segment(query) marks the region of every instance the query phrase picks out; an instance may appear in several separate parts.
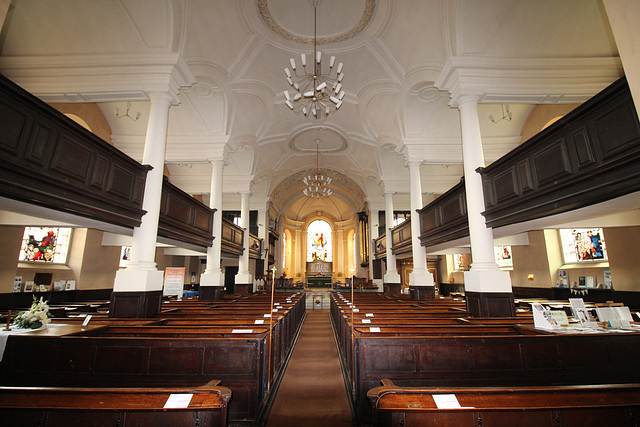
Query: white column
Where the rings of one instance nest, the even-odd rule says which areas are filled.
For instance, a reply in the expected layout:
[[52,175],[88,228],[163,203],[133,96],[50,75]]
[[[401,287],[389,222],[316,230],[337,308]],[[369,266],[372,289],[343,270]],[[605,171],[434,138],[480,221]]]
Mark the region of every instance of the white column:
[[373,242],[378,236],[378,217],[379,219],[378,209],[371,207],[369,217],[369,222],[368,226],[370,231],[370,237],[369,242],[366,243],[369,245],[369,265],[370,277],[372,278],[372,282],[376,284],[378,288],[378,291],[383,292],[383,283],[381,279],[374,279],[374,270],[373,266],[375,257],[375,248]]
[[425,247],[421,245],[419,237],[420,233],[420,223],[419,216],[417,211],[423,207],[421,185],[420,168],[421,161],[408,161],[410,172],[410,193],[411,215],[412,257],[413,255],[413,270],[410,276],[410,286],[434,286],[433,275],[427,270],[426,253]]
[[262,253],[261,255],[264,260],[264,266],[263,271],[257,272],[261,275],[264,275],[268,273],[268,257],[269,241],[268,226],[267,207],[266,205],[258,209],[258,236],[262,241]]
[[640,117],[640,27],[637,22],[640,22],[640,3],[636,0],[602,0],[617,47],[619,54],[636,108],[637,113]]
[[392,247],[393,241],[390,229],[393,228],[393,192],[385,192],[385,218],[386,240],[386,249],[387,269],[384,278],[384,283],[397,284],[401,284],[401,279],[396,267],[396,258],[392,251]]
[[151,105],[142,163],[154,167],[147,174],[144,192],[144,198],[142,207],[146,212],[139,227],[135,227],[133,231],[132,259],[128,264],[126,269],[117,271],[114,286],[114,292],[149,291],[154,291],[163,289],[163,271],[156,270],[155,255],[162,188],[169,108],[173,98],[167,93],[159,92],[150,94]]
[[470,239],[471,243],[472,261],[470,271],[465,272],[465,290],[479,292],[512,292],[510,277],[508,272],[500,270],[495,260],[492,229],[487,227],[482,213],[485,209],[482,177],[475,169],[485,166],[482,148],[482,143],[477,110],[477,98],[473,96],[462,96],[458,102],[461,119],[463,162]]
[[222,216],[223,180],[223,174],[224,162],[222,159],[210,160],[212,167],[212,174],[210,192],[210,198],[209,207],[216,210],[214,215],[213,230],[214,239],[211,247],[207,248],[207,262],[205,272],[201,275],[200,286],[224,286],[224,277],[222,273],[221,264]]
[[241,210],[240,227],[244,228],[243,239],[243,246],[244,250],[242,255],[239,258],[239,270],[236,276],[235,284],[252,284],[252,277],[249,271],[249,244],[250,240],[249,235],[249,200],[250,192],[246,191],[247,192],[241,192]]

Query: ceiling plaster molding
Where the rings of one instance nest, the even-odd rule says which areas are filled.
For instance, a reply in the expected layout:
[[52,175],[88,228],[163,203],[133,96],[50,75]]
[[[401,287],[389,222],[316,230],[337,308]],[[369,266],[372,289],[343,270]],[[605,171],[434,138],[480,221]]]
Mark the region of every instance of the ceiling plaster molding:
[[340,146],[333,148],[324,148],[322,149],[318,148],[318,152],[324,154],[344,152],[348,147],[347,139],[340,132],[327,126],[317,126],[315,127],[308,128],[298,132],[290,139],[289,146],[290,149],[295,152],[304,154],[317,152],[315,148],[306,149],[297,145],[296,142],[310,133],[326,132],[334,136],[340,142]]
[[462,147],[459,139],[423,140],[425,139],[415,140],[407,140],[403,140],[403,147],[402,151],[406,161],[419,161],[434,164],[457,164],[462,163]]
[[437,89],[449,91],[452,100],[450,105],[456,107],[461,96],[471,95],[477,96],[480,103],[498,103],[502,102],[523,103],[569,103],[584,102],[623,75],[621,60],[616,57],[584,58],[499,58],[458,56],[449,58],[434,85]]
[[196,81],[187,64],[179,54],[163,54],[85,55],[14,57],[0,57],[0,68],[5,76],[35,95],[48,102],[102,102],[129,100],[149,100],[148,94],[152,92],[168,92],[173,98],[173,103],[177,105],[180,88],[192,86]]
[[[376,0],[366,0],[365,9],[362,16],[359,21],[354,27],[343,33],[329,37],[317,37],[317,45],[323,45],[331,43],[335,43],[351,39],[363,31],[369,24],[374,14],[376,4]],[[290,33],[279,25],[272,17],[268,5],[268,0],[258,0],[258,8],[260,16],[265,24],[274,32],[286,39],[298,43],[312,45],[315,40],[311,37],[306,37]]]

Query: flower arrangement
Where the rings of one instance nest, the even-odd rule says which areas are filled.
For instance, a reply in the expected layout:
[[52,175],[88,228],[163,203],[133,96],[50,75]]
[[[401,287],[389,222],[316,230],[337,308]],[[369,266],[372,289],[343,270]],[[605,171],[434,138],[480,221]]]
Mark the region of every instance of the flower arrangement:
[[20,312],[15,318],[14,321],[17,327],[28,329],[35,329],[40,327],[49,323],[52,316],[47,303],[49,301],[43,301],[42,296],[39,301],[33,295],[33,303],[29,310]]

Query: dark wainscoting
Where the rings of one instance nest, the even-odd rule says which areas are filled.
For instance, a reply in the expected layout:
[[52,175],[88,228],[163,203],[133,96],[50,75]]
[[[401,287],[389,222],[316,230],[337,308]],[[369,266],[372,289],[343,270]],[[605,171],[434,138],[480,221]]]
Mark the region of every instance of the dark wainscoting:
[[542,288],[528,287],[512,286],[514,298],[525,299],[533,299],[537,298],[546,299],[555,299],[555,297],[552,288]]
[[435,286],[410,286],[409,292],[411,300],[435,300]]
[[5,293],[0,294],[0,309],[5,310],[23,309],[29,307],[32,303],[34,295],[38,299],[41,297],[50,304],[61,304],[88,301],[108,301],[110,300],[113,289],[91,289],[87,290],[54,291],[44,292],[27,292]]
[[141,165],[120,151],[4,77],[0,76],[0,196],[128,228],[139,226],[143,214],[142,199],[148,166]]
[[539,133],[487,167],[479,169],[483,177],[485,204],[485,216],[488,227],[499,227],[583,208],[640,190],[640,125],[626,79],[622,78],[548,128]]
[[422,246],[430,246],[469,236],[466,202],[466,198],[464,180],[462,179],[459,183],[441,196],[418,211],[421,233],[419,237]]
[[472,292],[466,291],[465,295],[467,307],[467,311],[470,313],[471,317],[516,317],[513,293],[500,293],[478,292]]
[[174,239],[183,242],[198,245],[206,248],[212,245],[213,239],[213,217],[215,210],[208,207],[167,181],[167,177],[164,177],[161,202],[158,230],[158,235],[164,237]]
[[148,292],[112,292],[111,299],[109,317],[122,318],[151,318],[155,317],[160,313],[162,298],[162,291],[152,291]]
[[384,283],[383,285],[384,293],[393,294],[400,294],[401,292],[401,283]]
[[200,285],[199,288],[199,301],[216,301],[220,300],[224,298],[224,286],[204,286]]
[[464,293],[465,289],[464,284],[450,283],[446,282],[448,283],[440,283],[439,285],[440,295],[444,296],[448,296],[452,293]]

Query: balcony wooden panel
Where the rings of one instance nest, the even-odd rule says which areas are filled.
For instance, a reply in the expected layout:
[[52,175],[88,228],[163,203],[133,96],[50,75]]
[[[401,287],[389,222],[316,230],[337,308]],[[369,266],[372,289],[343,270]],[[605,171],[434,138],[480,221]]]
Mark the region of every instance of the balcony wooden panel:
[[419,237],[422,246],[430,246],[468,236],[468,223],[466,205],[466,198],[464,180],[457,184],[457,185],[420,210],[418,212],[420,223],[420,229],[421,233]]
[[411,228],[411,219],[406,220],[390,230],[392,234],[392,253],[395,255],[401,255],[413,252],[412,251]]
[[244,252],[243,243],[242,245],[244,229],[234,224],[234,223],[223,218],[222,221],[222,230],[221,251],[226,254],[239,256]]
[[374,240],[374,244],[375,248],[374,247],[375,258],[378,259],[386,258],[386,234],[383,234],[383,235],[379,237]]
[[486,210],[483,214],[489,227],[504,226],[583,208],[640,190],[640,125],[627,83],[624,78],[616,82],[560,120],[485,168],[480,169],[483,179]]
[[149,167],[140,164],[48,105],[0,75],[0,196],[54,210],[128,228],[139,226],[143,214],[142,198],[146,176]]
[[250,233],[249,238],[249,257],[253,259],[259,259],[261,258],[262,246],[262,239],[261,239],[256,236]]
[[204,247],[210,247],[213,241],[213,217],[215,210],[208,207],[170,183],[169,183],[165,176],[163,183],[160,214],[158,230],[158,235],[164,237]]

